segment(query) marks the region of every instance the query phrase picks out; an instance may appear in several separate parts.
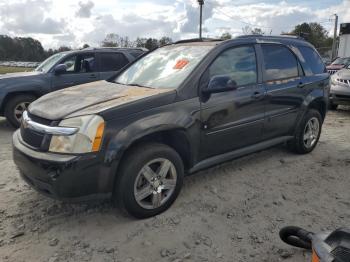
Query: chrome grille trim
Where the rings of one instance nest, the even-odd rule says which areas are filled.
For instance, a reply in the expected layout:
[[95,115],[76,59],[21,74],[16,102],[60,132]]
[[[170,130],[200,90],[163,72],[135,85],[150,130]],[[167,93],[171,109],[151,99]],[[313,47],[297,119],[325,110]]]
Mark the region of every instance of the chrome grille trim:
[[332,75],[339,71],[340,70],[327,70],[330,75]]
[[24,128],[28,128],[37,132],[46,134],[55,135],[68,136],[73,135],[79,131],[79,128],[73,127],[54,127],[45,125],[32,121],[28,114],[26,110],[23,114],[22,119],[22,124]]
[[350,88],[350,79],[336,79],[336,82],[344,84],[349,86]]

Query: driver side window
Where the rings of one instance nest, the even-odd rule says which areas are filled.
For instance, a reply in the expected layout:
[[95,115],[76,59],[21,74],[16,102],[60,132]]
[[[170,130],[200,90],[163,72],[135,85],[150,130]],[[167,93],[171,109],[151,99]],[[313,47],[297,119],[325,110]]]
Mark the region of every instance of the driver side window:
[[230,49],[225,51],[219,55],[209,68],[209,75],[210,79],[215,76],[229,76],[232,80],[236,82],[237,86],[243,86],[257,83],[257,68],[255,50],[253,46],[243,46]]
[[61,64],[65,64],[67,68],[66,72],[69,73],[73,73],[75,70],[75,66],[77,57],[76,56],[72,56],[68,58]]
[[74,55],[69,57],[61,63],[66,65],[67,67],[66,73],[86,73],[95,72],[95,55],[93,54],[82,54],[78,55]]

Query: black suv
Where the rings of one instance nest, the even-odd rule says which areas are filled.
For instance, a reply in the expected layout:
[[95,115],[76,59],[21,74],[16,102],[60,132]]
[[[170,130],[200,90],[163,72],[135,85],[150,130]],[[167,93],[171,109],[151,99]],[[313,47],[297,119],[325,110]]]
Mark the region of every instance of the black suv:
[[329,76],[321,59],[314,47],[301,39],[286,37],[247,36],[225,41],[183,41],[160,48],[140,58],[122,70],[114,79],[70,88],[43,96],[32,104],[24,115],[21,127],[13,136],[14,158],[24,180],[40,192],[52,197],[62,199],[81,199],[101,197],[110,197],[133,216],[141,218],[157,215],[167,209],[179,194],[185,174],[190,174],[218,163],[286,142],[292,150],[302,154],[311,152],[318,142],[328,103]]
[[75,85],[101,80],[107,79],[113,75],[119,70],[130,62],[134,61],[137,57],[143,54],[147,50],[135,48],[134,49],[120,48],[88,48],[81,50],[57,53],[50,57],[42,63],[32,72],[15,73],[3,75],[0,75],[0,116],[5,116],[10,123],[15,127],[19,127],[22,114],[27,108],[29,104],[39,97],[47,93]]

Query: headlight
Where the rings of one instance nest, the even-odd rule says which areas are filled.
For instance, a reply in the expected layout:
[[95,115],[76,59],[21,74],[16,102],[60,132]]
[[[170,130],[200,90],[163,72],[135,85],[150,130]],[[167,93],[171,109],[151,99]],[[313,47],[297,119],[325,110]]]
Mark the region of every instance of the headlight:
[[49,149],[50,152],[65,153],[83,153],[96,152],[100,150],[102,140],[105,126],[105,123],[102,117],[95,115],[87,115],[89,116],[76,117],[62,120],[59,124],[59,126],[66,127],[75,127],[80,129],[76,134],[68,136],[61,136],[53,135],[51,141]]
[[330,81],[332,85],[336,85],[337,83],[335,74],[334,76],[333,74],[330,78],[331,81]]

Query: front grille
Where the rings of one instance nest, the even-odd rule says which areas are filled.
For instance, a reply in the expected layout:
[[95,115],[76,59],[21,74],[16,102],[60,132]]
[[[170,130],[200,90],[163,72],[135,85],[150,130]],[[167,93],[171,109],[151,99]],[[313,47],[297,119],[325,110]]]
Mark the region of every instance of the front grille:
[[[43,151],[48,149],[48,141],[50,141],[51,137],[51,135],[46,134],[38,132],[35,131],[29,128],[25,128],[21,123],[20,131],[22,139],[26,144],[35,149]],[[31,119],[32,121],[45,125],[51,126],[54,122],[50,120],[44,119],[28,113],[28,115]]]
[[349,86],[350,88],[350,79],[336,79],[337,82],[345,84]]
[[332,75],[339,71],[340,70],[327,70],[330,75]]

